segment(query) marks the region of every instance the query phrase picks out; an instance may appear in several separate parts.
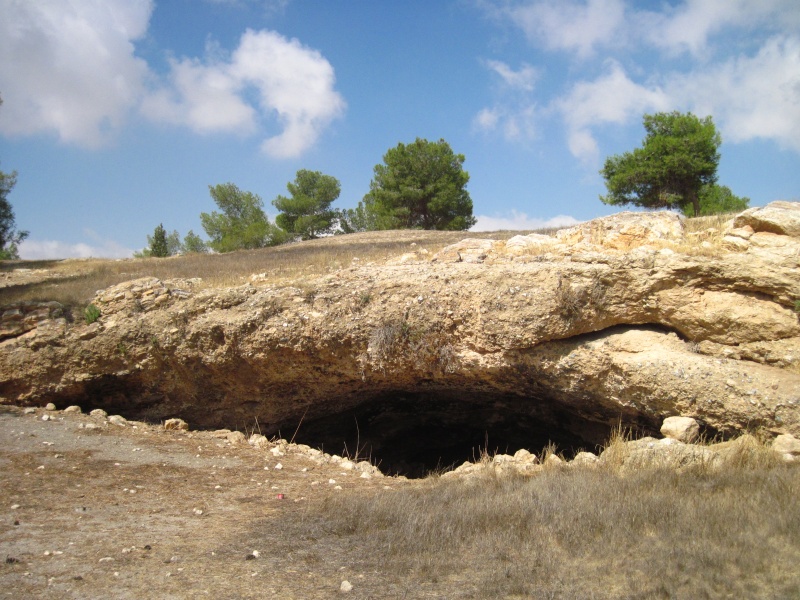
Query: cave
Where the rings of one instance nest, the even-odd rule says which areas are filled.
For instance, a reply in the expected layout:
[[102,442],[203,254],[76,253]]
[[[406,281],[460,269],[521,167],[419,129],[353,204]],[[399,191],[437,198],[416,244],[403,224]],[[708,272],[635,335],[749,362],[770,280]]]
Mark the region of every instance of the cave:
[[482,454],[512,454],[522,448],[539,455],[547,445],[555,445],[558,453],[570,458],[582,450],[595,452],[610,438],[613,428],[619,425],[644,433],[653,433],[651,424],[635,417],[624,421],[618,419],[589,419],[564,405],[540,398],[494,393],[471,394],[462,390],[401,391],[383,393],[367,399],[356,406],[330,415],[287,422],[281,429],[281,436],[329,453],[372,462],[386,474],[415,478],[452,469],[467,461],[478,461]]

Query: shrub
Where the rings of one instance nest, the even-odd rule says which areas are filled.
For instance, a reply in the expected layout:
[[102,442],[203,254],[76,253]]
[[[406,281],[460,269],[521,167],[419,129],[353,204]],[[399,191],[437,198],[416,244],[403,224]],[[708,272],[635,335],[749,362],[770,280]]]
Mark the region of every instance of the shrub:
[[93,304],[89,304],[84,311],[84,317],[87,324],[92,324],[100,318],[101,314],[100,310],[97,306]]

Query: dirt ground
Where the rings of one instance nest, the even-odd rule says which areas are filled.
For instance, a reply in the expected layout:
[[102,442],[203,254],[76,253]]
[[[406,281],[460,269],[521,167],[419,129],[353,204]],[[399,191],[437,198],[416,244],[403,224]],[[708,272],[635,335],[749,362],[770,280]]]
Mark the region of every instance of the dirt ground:
[[[209,432],[164,431],[160,426],[132,422],[120,427],[101,417],[39,409],[27,414],[17,407],[0,406],[0,560],[0,597],[68,599],[216,598],[221,599],[270,598],[322,598],[443,597],[420,593],[408,595],[378,574],[358,570],[358,553],[327,547],[314,511],[327,496],[379,488],[389,493],[398,486],[414,484],[399,479],[378,477],[365,479],[334,464],[318,464],[300,453],[276,457],[269,450],[230,442]],[[340,591],[344,580],[353,586],[349,592]]]

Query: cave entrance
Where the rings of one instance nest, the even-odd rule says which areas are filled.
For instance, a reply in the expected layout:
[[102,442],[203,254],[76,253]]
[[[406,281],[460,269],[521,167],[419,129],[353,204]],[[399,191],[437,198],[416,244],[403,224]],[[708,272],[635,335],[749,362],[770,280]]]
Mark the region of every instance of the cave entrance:
[[551,442],[566,456],[570,457],[582,449],[592,451],[608,440],[614,425],[607,421],[587,419],[553,402],[535,398],[488,394],[472,395],[445,391],[433,393],[403,392],[386,393],[370,399],[351,409],[326,416],[285,424],[284,433],[297,430],[293,440],[331,453],[370,461],[387,474],[421,478],[433,471],[449,470],[467,461],[478,460],[482,452],[510,454],[524,448],[537,455]]

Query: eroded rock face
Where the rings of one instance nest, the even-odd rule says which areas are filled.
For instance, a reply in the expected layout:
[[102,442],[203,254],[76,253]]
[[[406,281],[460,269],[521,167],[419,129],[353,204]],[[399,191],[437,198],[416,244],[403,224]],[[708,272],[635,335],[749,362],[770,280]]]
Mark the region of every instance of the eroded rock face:
[[22,335],[9,334],[0,344],[0,397],[3,402],[101,407],[136,419],[182,418],[201,428],[258,426],[263,433],[297,431],[353,435],[353,442],[374,448],[436,440],[442,457],[469,437],[469,444],[506,437],[520,448],[554,439],[577,450],[605,442],[610,428],[620,423],[655,434],[666,416],[693,416],[707,431],[731,433],[758,426],[772,432],[800,435],[800,323],[794,307],[800,296],[800,239],[792,227],[774,223],[794,220],[799,203],[775,203],[763,209],[770,224],[762,225],[755,210],[732,222],[729,235],[746,243],[708,256],[683,252],[685,236],[681,220],[673,214],[625,213],[583,224],[552,237],[519,236],[508,241],[467,241],[441,251],[434,260],[395,261],[383,266],[356,266],[304,283],[303,289],[250,284],[232,289],[193,291],[191,281],[136,280],[99,292],[94,301],[103,314],[95,324],[62,326],[53,312]]

